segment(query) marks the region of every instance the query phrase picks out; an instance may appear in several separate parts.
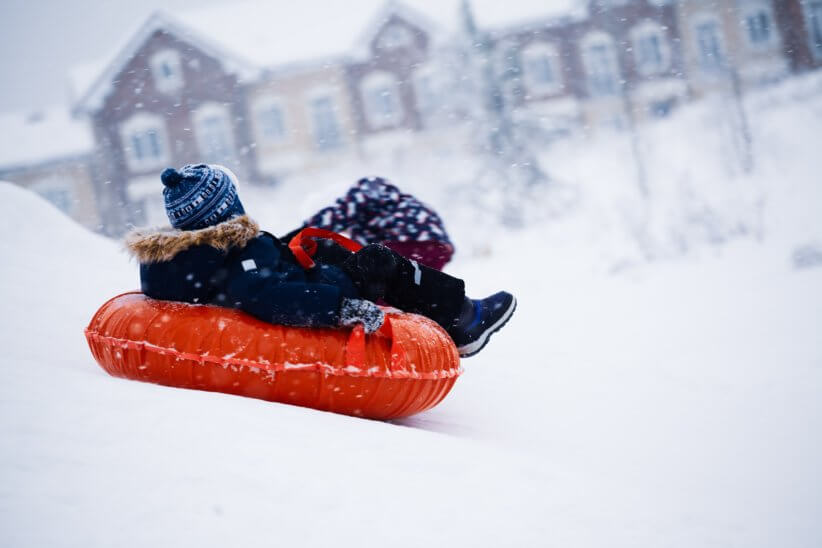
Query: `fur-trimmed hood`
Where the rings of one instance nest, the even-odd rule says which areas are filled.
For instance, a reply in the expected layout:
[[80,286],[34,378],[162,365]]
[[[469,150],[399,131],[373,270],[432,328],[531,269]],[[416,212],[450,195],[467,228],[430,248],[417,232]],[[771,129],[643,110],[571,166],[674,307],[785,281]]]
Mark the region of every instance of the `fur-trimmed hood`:
[[127,250],[142,263],[152,263],[168,261],[172,259],[179,253],[194,246],[203,245],[208,245],[220,250],[225,251],[233,247],[243,247],[259,233],[259,225],[245,214],[206,228],[195,230],[180,230],[169,227],[133,231],[126,236],[125,243]]

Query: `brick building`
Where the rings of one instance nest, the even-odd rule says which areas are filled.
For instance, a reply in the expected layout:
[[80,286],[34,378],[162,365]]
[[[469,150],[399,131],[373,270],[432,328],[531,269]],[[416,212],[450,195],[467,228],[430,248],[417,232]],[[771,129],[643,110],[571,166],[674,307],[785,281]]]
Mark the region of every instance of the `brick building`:
[[822,62],[822,0],[563,0],[547,6],[527,0],[473,0],[466,5],[459,0],[448,0],[418,8],[393,0],[361,0],[356,11],[344,3],[327,2],[321,10],[287,10],[263,3],[220,6],[174,16],[157,13],[141,24],[111,56],[76,80],[74,112],[89,121],[96,151],[83,176],[91,180],[101,224],[109,234],[120,234],[131,224],[165,222],[156,174],[165,166],[201,161],[228,164],[244,180],[262,183],[279,180],[295,172],[326,168],[351,158],[391,154],[454,142],[472,100],[465,60],[467,13],[490,41],[493,69],[505,83],[502,90],[519,112],[571,131],[578,127],[623,127],[649,117],[665,116],[680,103],[727,88],[732,79],[744,89],[781,79],[790,73],[818,68]]

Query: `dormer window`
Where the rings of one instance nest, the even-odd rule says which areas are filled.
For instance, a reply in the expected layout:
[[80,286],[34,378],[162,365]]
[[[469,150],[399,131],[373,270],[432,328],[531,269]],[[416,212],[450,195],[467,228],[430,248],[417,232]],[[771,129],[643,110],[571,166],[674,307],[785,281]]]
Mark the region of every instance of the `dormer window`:
[[152,74],[156,89],[163,93],[171,93],[181,88],[183,84],[183,80],[182,67],[179,53],[175,50],[170,49],[161,51],[152,56],[150,63]]
[[397,24],[393,24],[386,27],[381,34],[378,40],[377,48],[388,50],[413,46],[414,39],[413,35],[409,29],[404,26]]

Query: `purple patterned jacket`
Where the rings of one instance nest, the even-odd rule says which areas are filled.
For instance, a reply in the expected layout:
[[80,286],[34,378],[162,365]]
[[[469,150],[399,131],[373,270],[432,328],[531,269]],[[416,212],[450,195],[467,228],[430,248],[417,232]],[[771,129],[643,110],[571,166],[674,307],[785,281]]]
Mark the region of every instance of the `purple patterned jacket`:
[[438,214],[411,195],[403,193],[395,186],[388,183],[383,178],[373,177],[360,179],[343,197],[337,199],[335,205],[324,208],[303,223],[304,227],[311,226],[336,232],[349,231],[352,239],[364,244],[390,242],[432,241],[441,242],[453,248],[443,224]]

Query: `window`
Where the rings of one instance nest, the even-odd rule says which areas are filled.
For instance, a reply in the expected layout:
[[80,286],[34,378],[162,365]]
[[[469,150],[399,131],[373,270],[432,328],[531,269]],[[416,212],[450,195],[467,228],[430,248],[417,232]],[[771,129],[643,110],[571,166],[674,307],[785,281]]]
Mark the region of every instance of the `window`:
[[311,98],[309,105],[315,143],[318,150],[330,150],[338,148],[342,145],[342,136],[333,99],[329,96],[324,95]]
[[722,43],[721,31],[719,22],[713,18],[704,18],[697,21],[694,27],[694,31],[699,62],[700,66],[704,72],[718,72],[725,66],[725,62]]
[[287,137],[284,108],[281,102],[275,99],[267,99],[257,104],[255,108],[255,119],[259,138],[263,141],[269,143],[279,143],[285,141]]
[[384,29],[378,39],[377,48],[387,50],[405,47],[409,47],[413,45],[414,39],[412,32],[404,26],[397,24],[391,24]]
[[668,99],[653,101],[648,107],[649,114],[656,118],[664,118],[670,115],[676,104],[676,98],[668,98]]
[[416,97],[416,105],[419,113],[425,116],[435,113],[439,107],[441,102],[439,87],[433,71],[426,69],[420,69],[414,75],[414,89]]
[[140,113],[133,116],[121,125],[120,134],[128,166],[133,170],[139,171],[163,167],[168,161],[166,147],[165,125],[163,120],[160,116],[146,113]]
[[39,195],[63,212],[70,215],[72,211],[72,192],[67,188],[53,184],[45,184],[41,185],[38,185],[35,189]]
[[361,86],[361,91],[366,118],[372,127],[381,128],[395,126],[402,120],[404,114],[399,92],[397,78],[391,73],[379,71],[370,74],[363,79]]
[[156,89],[163,93],[171,93],[181,88],[183,84],[183,76],[179,53],[174,50],[164,50],[157,53],[151,58],[150,65]]
[[761,48],[770,46],[777,37],[777,31],[772,12],[770,8],[770,3],[762,0],[748,0],[748,4],[743,6],[742,16],[741,21],[743,33],[746,39],[748,46],[752,48]]
[[586,71],[589,91],[592,96],[604,96],[620,94],[620,75],[613,40],[607,35],[598,33],[587,37],[583,43],[583,60]]
[[643,75],[649,75],[658,74],[668,69],[670,65],[670,52],[665,32],[660,25],[647,20],[632,31],[632,41],[634,57],[638,72]]
[[765,10],[757,10],[759,11],[748,13],[745,17],[745,24],[748,40],[751,45],[760,45],[770,43],[771,35],[771,23],[769,15]]
[[195,132],[195,137],[199,151],[203,156],[202,161],[210,163],[231,163],[233,156],[233,146],[232,127],[230,121],[230,114],[227,107],[214,103],[209,103],[198,108],[192,115]]
[[822,0],[806,0],[804,7],[807,27],[809,38],[809,46],[815,59],[822,59]]
[[553,93],[559,91],[562,86],[562,81],[559,64],[559,57],[556,47],[547,43],[535,43],[526,47],[522,53],[522,65],[526,86],[530,93]]

